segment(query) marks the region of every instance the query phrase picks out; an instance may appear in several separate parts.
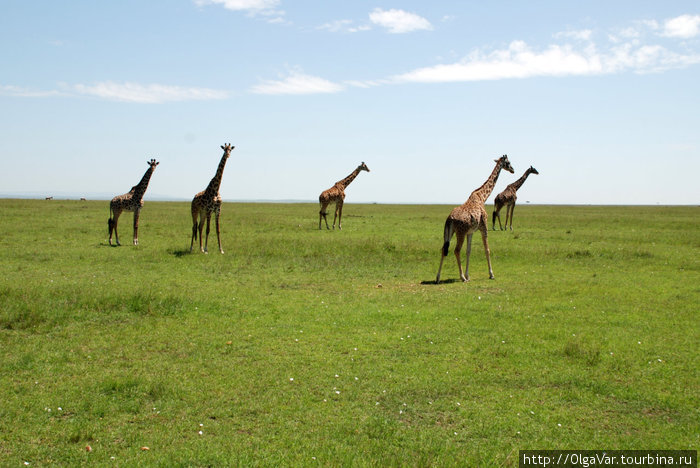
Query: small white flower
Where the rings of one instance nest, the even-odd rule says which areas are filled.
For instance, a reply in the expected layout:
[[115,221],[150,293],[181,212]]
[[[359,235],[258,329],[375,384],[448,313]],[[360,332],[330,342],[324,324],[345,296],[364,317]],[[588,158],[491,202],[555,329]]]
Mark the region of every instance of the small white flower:
[[559,423],[556,425],[559,427],[563,426]]
[[290,380],[289,378],[290,382],[294,381],[294,378],[290,378]]
[[336,390],[335,392],[336,394],[340,394],[341,392]]
[[203,435],[203,431],[200,430],[198,433],[199,435]]

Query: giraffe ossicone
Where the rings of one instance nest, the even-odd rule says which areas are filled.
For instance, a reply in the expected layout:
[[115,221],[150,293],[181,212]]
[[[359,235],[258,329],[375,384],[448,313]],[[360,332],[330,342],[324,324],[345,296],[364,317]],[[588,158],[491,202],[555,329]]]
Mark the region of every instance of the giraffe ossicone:
[[112,234],[114,233],[116,240],[116,245],[120,245],[117,228],[119,217],[123,211],[134,211],[133,230],[133,244],[138,246],[138,224],[140,215],[140,211],[143,206],[143,198],[154,170],[159,163],[154,158],[147,162],[149,167],[138,184],[132,187],[130,191],[122,195],[114,197],[110,202],[110,217],[108,221],[109,240],[109,244],[112,245]]
[[[445,258],[448,254],[450,240],[455,233],[457,238],[454,252],[458,266],[460,278],[463,282],[469,281],[469,265],[473,233],[478,229],[481,233],[488,266],[490,279],[494,279],[487,237],[488,230],[487,225],[487,214],[484,207],[484,203],[491,193],[502,169],[512,173],[514,171],[506,155],[495,160],[496,165],[489,177],[483,185],[472,192],[467,201],[460,206],[454,208],[446,220],[444,227],[444,241],[441,251],[441,257],[436,279],[436,285],[440,282],[441,269]],[[462,246],[466,237],[467,240],[466,267],[463,273],[460,255]]]
[[330,203],[335,203],[335,213],[333,223],[333,229],[335,229],[336,217],[338,221],[338,230],[342,229],[341,222],[343,205],[345,197],[345,189],[357,176],[362,171],[370,172],[369,168],[366,166],[365,162],[362,162],[353,172],[343,179],[337,182],[330,188],[322,192],[319,197],[320,208],[319,215],[319,230],[321,230],[321,221],[325,220],[326,227],[330,230],[327,220],[327,214],[326,209]]

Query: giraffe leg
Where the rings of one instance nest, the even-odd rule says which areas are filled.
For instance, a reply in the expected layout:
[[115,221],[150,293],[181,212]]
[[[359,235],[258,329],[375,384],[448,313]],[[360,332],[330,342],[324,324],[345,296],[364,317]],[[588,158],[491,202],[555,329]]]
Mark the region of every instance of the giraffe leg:
[[134,210],[133,231],[133,243],[134,245],[138,245],[138,225],[140,214],[140,210],[141,209],[137,208]]
[[[114,210],[113,225],[114,233],[116,241],[116,245],[119,246],[121,245],[119,241],[118,232],[117,227],[118,229],[118,220],[121,213],[121,210]],[[110,233],[110,246],[111,244],[111,231]]]
[[108,228],[109,236],[108,240],[110,247],[112,244],[112,236],[114,228],[113,210],[111,206],[110,207],[110,217],[108,220]]
[[342,228],[341,223],[343,204],[343,202],[339,202],[338,206],[337,204],[338,218],[338,229],[341,230]]
[[515,204],[514,202],[510,207],[510,229],[512,232],[512,222]]
[[472,242],[473,233],[467,234],[466,262],[465,275],[466,276],[462,277],[463,281],[469,281],[470,277],[469,276],[469,267]]
[[194,241],[197,237],[198,223],[198,212],[194,210],[192,212],[193,223],[191,240],[190,253],[191,253],[193,249],[193,245]]
[[206,216],[206,235],[204,249],[204,253],[208,253],[208,239],[210,231],[211,212],[208,212]]
[[338,214],[338,202],[336,202],[335,207],[334,216],[333,224],[332,226],[334,230],[335,228],[336,221]]
[[327,229],[330,229],[327,220],[327,214],[326,210],[328,205],[328,203],[323,203],[322,202],[321,207],[319,214],[319,231],[321,228],[321,219],[322,217],[325,221],[325,222]]
[[460,255],[461,253],[461,249],[463,245],[465,237],[465,232],[457,232],[456,247],[455,245],[454,253],[457,261],[460,279],[465,282],[468,281],[468,277],[465,276],[463,272]]
[[200,252],[205,252],[204,248],[203,247],[203,230],[205,222],[205,213],[202,211],[200,211],[198,228],[199,234],[199,242]]
[[493,230],[495,230],[495,226],[496,218],[498,218],[499,226],[500,230],[503,230],[503,227],[501,223],[500,215],[500,211],[502,207],[502,205],[498,206],[496,206],[493,213],[493,217],[492,221],[493,225]]
[[222,248],[220,237],[220,223],[219,225],[220,210],[217,210],[215,214],[215,218],[216,230],[218,244],[219,250],[221,254],[225,254]]
[[490,248],[489,250],[487,235],[488,237],[488,230],[485,224],[481,222],[480,228],[486,256],[488,266],[489,274],[489,279],[494,279],[494,276],[490,256]]

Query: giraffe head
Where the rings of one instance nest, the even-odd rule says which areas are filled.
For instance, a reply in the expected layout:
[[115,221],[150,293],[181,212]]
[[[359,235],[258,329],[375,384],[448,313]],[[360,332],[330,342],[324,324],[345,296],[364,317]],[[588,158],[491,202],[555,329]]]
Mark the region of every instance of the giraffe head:
[[151,168],[155,169],[155,165],[156,166],[160,163],[155,160],[156,159],[150,159],[152,160],[146,162],[148,163]]
[[362,171],[363,170],[369,172],[370,172],[369,168],[366,166],[365,162],[362,162],[360,166],[358,166],[358,169]]
[[539,174],[539,172],[532,166],[530,166],[530,168],[528,170],[529,173],[534,174]]
[[222,150],[223,148],[225,157],[227,158],[229,157],[231,152],[235,147],[236,146],[233,146],[229,143],[220,146]]
[[511,173],[514,173],[514,170],[509,161],[507,155],[504,155],[498,159],[494,160],[494,162],[498,163],[500,166],[500,168],[505,170]]

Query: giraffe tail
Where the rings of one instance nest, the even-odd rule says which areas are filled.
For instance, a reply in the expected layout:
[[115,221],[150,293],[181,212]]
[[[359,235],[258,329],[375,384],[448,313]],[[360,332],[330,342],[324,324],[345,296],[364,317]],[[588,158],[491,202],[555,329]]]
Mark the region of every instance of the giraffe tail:
[[442,255],[447,256],[449,252],[449,248],[450,240],[453,234],[453,229],[452,224],[450,219],[448,218],[445,223],[444,232],[444,243],[442,247]]
[[110,209],[108,222],[108,226],[109,234],[111,235],[113,229],[114,223],[113,217],[111,203],[110,205]]

